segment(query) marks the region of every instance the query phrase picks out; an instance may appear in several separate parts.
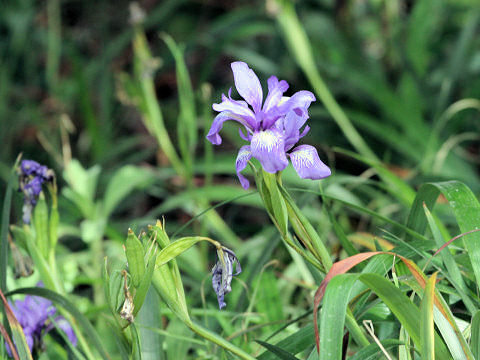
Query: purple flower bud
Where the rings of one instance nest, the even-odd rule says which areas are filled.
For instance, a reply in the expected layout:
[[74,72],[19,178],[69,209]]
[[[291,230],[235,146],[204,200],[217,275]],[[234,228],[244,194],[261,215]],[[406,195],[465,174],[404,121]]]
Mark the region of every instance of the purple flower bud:
[[[227,305],[224,300],[224,296],[231,291],[231,283],[233,276],[239,275],[241,272],[241,267],[239,262],[234,252],[224,247],[220,248],[222,249],[217,250],[218,259],[215,265],[212,270],[212,282],[213,288],[215,292],[216,292],[220,310]],[[235,264],[236,274],[233,273],[233,268]]]
[[54,175],[53,171],[33,160],[23,160],[20,165],[19,174],[20,189],[24,194],[23,219],[23,223],[29,224],[31,220],[31,215],[42,189],[42,185],[47,181],[52,181]]

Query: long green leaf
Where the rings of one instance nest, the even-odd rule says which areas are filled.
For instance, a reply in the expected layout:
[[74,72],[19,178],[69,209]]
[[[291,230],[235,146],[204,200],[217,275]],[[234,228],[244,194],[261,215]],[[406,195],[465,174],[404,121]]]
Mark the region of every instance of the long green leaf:
[[279,347],[260,340],[255,341],[264,347],[269,351],[274,354],[278,359],[287,360],[299,360],[299,359],[287,351]]
[[480,310],[474,314],[474,315],[471,322],[471,337],[470,346],[475,359],[479,359],[480,357]]
[[12,193],[13,188],[16,177],[15,174],[15,169],[17,168],[20,157],[18,157],[16,162],[12,169],[9,177],[4,199],[3,202],[2,216],[1,220],[0,243],[0,290],[4,292],[6,291],[6,282],[8,259],[8,229],[10,217],[10,213]]
[[325,295],[323,299],[323,304],[320,317],[320,347],[319,360],[342,360],[342,349],[344,330],[344,326],[348,303],[350,299],[350,293],[353,289],[353,285],[358,278],[360,274],[341,274],[333,278],[329,283],[326,289]]
[[421,329],[420,336],[422,352],[422,360],[435,360],[434,337],[434,316],[433,316],[436,274],[435,272],[428,280],[424,291],[424,295],[421,304],[420,308],[421,316]]

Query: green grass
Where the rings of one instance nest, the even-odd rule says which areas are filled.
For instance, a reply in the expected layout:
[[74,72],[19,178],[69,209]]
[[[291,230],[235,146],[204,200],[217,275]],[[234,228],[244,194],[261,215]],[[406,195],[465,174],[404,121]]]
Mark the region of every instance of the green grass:
[[[0,12],[0,189],[2,196],[0,288],[11,301],[31,293],[52,300],[79,335],[79,345],[73,352],[54,331],[44,338],[46,352],[36,351],[33,358],[190,359],[376,359],[387,354],[393,359],[475,359],[480,355],[479,287],[480,165],[480,58],[478,33],[480,12],[473,2],[448,0],[336,2],[296,2],[277,0],[228,3],[169,0],[144,4],[143,22],[129,23],[129,2],[21,1],[5,3]],[[271,74],[290,83],[288,95],[306,88],[318,97],[309,110],[311,130],[303,142],[316,146],[322,160],[331,167],[334,175],[320,182],[300,179],[290,166],[278,177],[246,169],[252,188],[243,191],[235,174],[235,158],[242,141],[235,126],[224,126],[222,146],[213,146],[204,138],[215,115],[211,107],[234,84],[229,63],[238,60],[247,62],[265,86]],[[22,193],[16,191],[15,161],[20,153],[55,170],[57,186],[46,190],[35,211],[32,226],[22,226]],[[211,284],[211,269],[216,261],[218,243],[235,251],[242,265],[242,275],[233,278],[226,309],[220,311]],[[8,238],[11,234],[23,257],[32,258],[35,271],[31,277],[16,279]],[[20,358],[30,358],[12,313],[2,312],[2,324],[19,347]],[[119,314],[133,298],[133,324]],[[457,239],[435,256],[436,250],[457,235]],[[356,255],[371,251],[395,253],[391,255]],[[318,316],[319,338],[315,336],[313,316]],[[366,330],[365,320],[373,321],[373,333]],[[350,263],[347,274],[338,265]],[[33,288],[42,279],[46,289]],[[1,340],[0,358],[7,357]]]

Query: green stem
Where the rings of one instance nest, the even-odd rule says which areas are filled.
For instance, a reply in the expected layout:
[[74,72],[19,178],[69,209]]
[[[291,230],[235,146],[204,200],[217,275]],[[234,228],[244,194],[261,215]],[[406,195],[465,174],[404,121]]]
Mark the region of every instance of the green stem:
[[223,338],[217,334],[207,329],[196,323],[191,322],[186,324],[192,331],[211,342],[216,344],[221,347],[229,351],[236,356],[241,359],[250,360],[255,360],[255,358],[233,344]]

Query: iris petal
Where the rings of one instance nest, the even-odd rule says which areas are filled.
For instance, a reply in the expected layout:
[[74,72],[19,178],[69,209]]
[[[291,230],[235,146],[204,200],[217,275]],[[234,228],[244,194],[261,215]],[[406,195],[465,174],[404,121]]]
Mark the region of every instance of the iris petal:
[[249,68],[247,64],[243,62],[234,62],[230,65],[233,71],[235,86],[238,92],[252,107],[256,113],[260,111],[262,104],[263,94],[260,82],[253,70]]
[[270,173],[275,173],[284,169],[288,164],[284,148],[284,139],[282,134],[275,129],[269,129],[262,131],[254,132],[251,142],[251,152],[254,157],[259,160],[264,170]]
[[277,77],[271,76],[268,80],[268,93],[267,97],[263,106],[263,113],[267,113],[276,106],[277,106],[282,97],[284,92],[288,89],[289,85],[285,80],[279,81]]
[[282,115],[288,114],[291,110],[295,110],[298,115],[308,118],[308,114],[307,110],[311,103],[311,102],[315,101],[315,96],[309,91],[304,90],[295,93],[294,95],[287,100],[281,103],[277,108],[277,112]]
[[222,139],[219,133],[223,127],[223,123],[228,120],[234,120],[244,125],[247,129],[249,126],[243,118],[231,112],[227,111],[223,111],[215,117],[213,121],[210,129],[206,137],[208,141],[215,145],[219,145],[222,143]]
[[293,166],[300,177],[304,179],[309,179],[316,180],[325,178],[331,175],[331,171],[329,167],[324,164],[319,158],[317,151],[313,146],[307,145],[300,145],[293,150],[289,155]]
[[230,98],[222,94],[222,102],[217,104],[213,104],[212,108],[218,112],[228,112],[237,116],[238,118],[242,118],[252,129],[256,126],[257,122],[255,116],[255,115],[245,102],[241,101],[237,101]]
[[249,181],[240,172],[244,170],[252,156],[251,150],[249,145],[246,145],[241,147],[237,156],[236,163],[236,169],[237,175],[243,188],[246,190],[249,188]]

